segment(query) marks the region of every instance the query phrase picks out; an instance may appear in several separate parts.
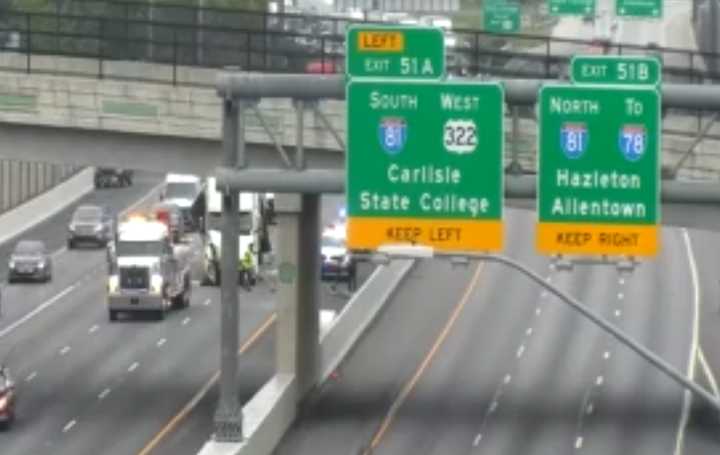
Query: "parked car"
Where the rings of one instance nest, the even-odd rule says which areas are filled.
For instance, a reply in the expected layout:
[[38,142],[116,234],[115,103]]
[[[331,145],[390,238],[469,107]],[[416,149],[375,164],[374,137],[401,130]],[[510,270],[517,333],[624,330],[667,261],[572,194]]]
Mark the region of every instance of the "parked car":
[[101,167],[95,169],[94,180],[95,188],[102,188],[122,186],[131,186],[133,178],[133,171],[128,169],[112,168],[107,168]]
[[8,282],[13,283],[22,280],[31,280],[49,282],[52,278],[52,261],[44,242],[36,240],[21,240],[15,247],[11,255],[8,265]]
[[67,245],[68,249],[72,249],[81,243],[90,243],[100,247],[105,246],[112,238],[114,234],[114,222],[112,217],[107,209],[101,206],[93,205],[84,205],[77,207],[68,225],[68,234]]

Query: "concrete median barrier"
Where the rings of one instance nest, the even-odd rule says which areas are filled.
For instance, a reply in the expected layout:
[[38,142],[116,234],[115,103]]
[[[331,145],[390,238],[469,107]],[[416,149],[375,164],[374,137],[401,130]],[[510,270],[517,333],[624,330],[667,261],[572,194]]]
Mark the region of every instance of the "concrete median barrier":
[[94,189],[93,182],[94,171],[91,167],[80,172],[65,181],[18,206],[0,215],[0,244],[11,240],[30,228],[54,215]]
[[[320,364],[318,384],[322,384],[342,361],[392,296],[414,265],[413,260],[399,260],[385,266],[379,266],[355,294],[325,333],[320,338]],[[197,455],[270,455],[295,419],[299,398],[294,374],[275,374],[254,396],[243,408],[243,421],[244,441],[240,443],[225,443],[209,440]]]

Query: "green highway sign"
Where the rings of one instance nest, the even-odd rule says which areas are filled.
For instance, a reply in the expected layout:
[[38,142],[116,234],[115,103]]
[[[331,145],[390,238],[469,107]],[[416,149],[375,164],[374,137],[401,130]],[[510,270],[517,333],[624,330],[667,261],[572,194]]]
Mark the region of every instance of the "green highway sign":
[[371,77],[438,80],[445,76],[445,50],[444,37],[442,29],[431,27],[385,26],[362,26],[351,26],[348,30],[346,38],[346,72],[349,77]]
[[595,0],[548,0],[548,7],[550,14],[555,15],[594,15],[596,2]]
[[645,18],[661,18],[663,14],[663,0],[616,0],[616,15],[619,16]]
[[444,251],[496,251],[502,248],[504,109],[504,93],[501,85],[496,83],[474,83],[371,80],[350,80],[347,89],[347,169],[348,247],[354,249],[375,249],[384,244],[407,243],[432,246]]
[[650,85],[655,86],[660,84],[662,75],[660,60],[653,57],[631,56],[594,56],[574,56],[571,60],[571,80],[577,84],[591,84]]
[[491,32],[511,33],[519,31],[520,27],[520,5],[516,1],[508,0],[485,0],[484,5],[484,30]]
[[539,95],[539,123],[538,144],[539,156],[537,249],[546,254],[611,254],[641,256],[654,256],[659,249],[660,191],[660,175],[661,105],[659,92],[654,88],[549,85],[542,88]]

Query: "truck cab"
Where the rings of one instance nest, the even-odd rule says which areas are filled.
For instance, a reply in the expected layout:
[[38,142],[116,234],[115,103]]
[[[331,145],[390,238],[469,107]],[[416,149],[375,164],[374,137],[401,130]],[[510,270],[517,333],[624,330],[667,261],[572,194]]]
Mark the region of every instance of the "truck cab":
[[111,259],[110,274],[108,278],[107,299],[110,320],[115,321],[120,312],[141,312],[154,314],[157,319],[163,319],[170,308],[183,308],[189,306],[191,293],[190,262],[188,247],[182,246],[173,246],[170,232],[163,222],[134,217],[119,225]]

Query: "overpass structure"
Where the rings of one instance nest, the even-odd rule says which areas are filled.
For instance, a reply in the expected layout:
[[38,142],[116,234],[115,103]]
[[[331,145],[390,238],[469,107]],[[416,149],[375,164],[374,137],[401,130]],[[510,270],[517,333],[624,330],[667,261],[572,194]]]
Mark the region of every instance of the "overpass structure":
[[[139,168],[163,172],[168,170],[219,175],[229,187],[307,193],[279,198],[279,211],[283,262],[300,265],[302,257],[315,256],[318,205],[317,192],[342,192],[345,111],[343,83],[341,76],[319,75],[290,77],[249,74],[221,77],[218,91],[215,70],[158,63],[126,62],[27,54],[3,56],[5,66],[21,68],[30,61],[30,74],[4,73],[0,79],[5,97],[0,97],[0,132],[5,139],[0,147],[0,155],[40,161],[116,166],[131,162]],[[281,285],[279,296],[277,375],[247,407],[246,423],[257,428],[272,419],[280,426],[289,424],[291,411],[272,414],[262,401],[286,397],[290,410],[311,386],[327,377],[334,361],[322,360],[323,350],[318,344],[316,312],[317,288],[302,283],[316,282],[317,267],[310,265],[290,281]],[[712,114],[698,115],[698,111],[714,111],[720,108],[720,92],[711,86],[670,83],[663,87],[666,111],[663,160],[669,181],[664,201],[719,201],[720,189],[712,182],[698,181],[716,177],[720,167],[714,150],[720,137]],[[509,106],[507,124],[509,151],[507,161],[509,195],[525,199],[532,196],[535,162],[535,122],[531,107],[542,79],[505,80]],[[222,148],[221,118],[228,108],[237,110],[238,124],[244,131],[245,156],[239,161]],[[240,403],[232,401],[218,413],[218,433],[237,438]],[[228,287],[223,290],[223,317],[236,298]],[[397,279],[410,268],[405,264],[384,274],[387,280]],[[235,383],[227,379],[221,383],[221,393],[229,394]],[[155,81],[133,81],[133,75],[142,74],[159,78]],[[238,141],[239,130],[228,136],[226,129],[225,142]],[[97,71],[102,77],[78,77],[78,73]],[[261,186],[279,175],[285,178],[270,186]],[[307,363],[320,362],[318,369],[307,368]],[[236,350],[225,350],[223,355],[230,359]],[[229,107],[227,99],[240,100]],[[158,83],[160,79],[169,79],[171,83]],[[245,163],[248,170],[235,169]],[[231,329],[225,321],[224,334]]]

